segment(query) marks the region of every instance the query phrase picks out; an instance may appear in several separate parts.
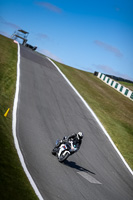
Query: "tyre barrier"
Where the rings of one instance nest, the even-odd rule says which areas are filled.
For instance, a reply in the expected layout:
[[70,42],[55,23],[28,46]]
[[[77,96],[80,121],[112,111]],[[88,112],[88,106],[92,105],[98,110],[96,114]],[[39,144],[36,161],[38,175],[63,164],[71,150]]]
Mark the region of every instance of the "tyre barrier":
[[101,80],[105,83],[113,88],[122,94],[126,97],[133,101],[133,91],[130,90],[116,81],[112,79],[104,74],[99,72],[95,72],[94,75],[95,75]]

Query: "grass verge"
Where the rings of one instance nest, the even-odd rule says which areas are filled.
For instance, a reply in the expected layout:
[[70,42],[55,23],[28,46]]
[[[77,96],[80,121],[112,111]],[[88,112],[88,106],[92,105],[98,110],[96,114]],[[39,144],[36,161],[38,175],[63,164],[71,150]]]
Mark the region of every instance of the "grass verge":
[[127,162],[132,169],[133,169],[133,122],[132,124],[133,116],[133,102],[119,93],[115,90],[104,83],[91,73],[79,70],[62,64],[55,61],[54,62],[66,76],[78,91],[92,109],[95,113],[107,131],[110,135],[115,144]]
[[[15,91],[16,79],[17,56],[17,46],[12,40],[0,35],[0,192],[0,199],[5,200],[13,199],[22,200],[28,199],[29,200],[36,200],[38,199],[33,190],[24,172],[19,160],[14,144],[14,142],[12,134],[12,111]],[[9,113],[6,118],[5,116],[4,118],[4,114],[9,107],[10,109]]]

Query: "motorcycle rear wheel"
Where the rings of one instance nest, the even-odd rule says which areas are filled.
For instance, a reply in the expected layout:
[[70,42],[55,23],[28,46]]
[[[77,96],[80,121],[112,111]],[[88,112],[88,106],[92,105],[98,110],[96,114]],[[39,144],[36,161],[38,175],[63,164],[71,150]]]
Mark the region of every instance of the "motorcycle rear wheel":
[[58,151],[59,150],[55,147],[52,151],[51,153],[55,156],[56,156],[56,154]]

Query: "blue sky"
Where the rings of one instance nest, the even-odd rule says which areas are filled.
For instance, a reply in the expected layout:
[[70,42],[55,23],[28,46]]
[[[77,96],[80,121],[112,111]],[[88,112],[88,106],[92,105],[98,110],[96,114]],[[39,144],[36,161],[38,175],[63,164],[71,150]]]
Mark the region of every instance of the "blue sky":
[[98,71],[107,74],[111,74],[133,80],[133,1],[131,0],[82,0],[49,0],[45,1],[31,0],[0,0],[0,33],[9,37],[12,35],[15,30],[21,28],[29,32],[28,43],[38,46],[38,51],[58,61],[76,68],[91,72]]

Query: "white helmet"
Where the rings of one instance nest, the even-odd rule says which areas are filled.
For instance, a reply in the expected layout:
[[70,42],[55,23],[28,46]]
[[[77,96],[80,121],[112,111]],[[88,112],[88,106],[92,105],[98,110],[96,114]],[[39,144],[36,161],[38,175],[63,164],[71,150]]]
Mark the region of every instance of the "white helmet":
[[83,133],[82,132],[78,132],[77,134],[77,138],[80,139],[84,138],[83,137]]

